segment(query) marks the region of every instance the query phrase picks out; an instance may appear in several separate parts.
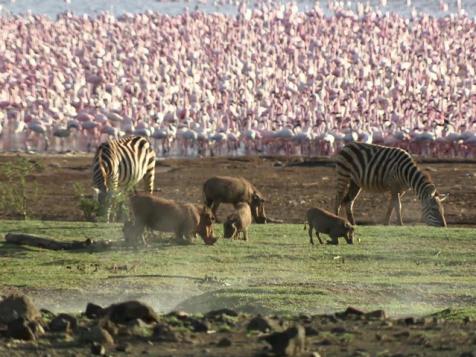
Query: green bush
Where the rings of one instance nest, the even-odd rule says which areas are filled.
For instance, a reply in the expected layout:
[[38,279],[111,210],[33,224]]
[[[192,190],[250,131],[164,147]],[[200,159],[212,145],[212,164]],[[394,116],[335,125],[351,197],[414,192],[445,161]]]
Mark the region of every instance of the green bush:
[[38,198],[38,186],[31,176],[38,168],[35,163],[23,157],[17,157],[2,165],[2,172],[5,179],[0,184],[0,209],[5,215],[19,217],[23,219],[27,219],[30,211],[29,207],[30,203]]

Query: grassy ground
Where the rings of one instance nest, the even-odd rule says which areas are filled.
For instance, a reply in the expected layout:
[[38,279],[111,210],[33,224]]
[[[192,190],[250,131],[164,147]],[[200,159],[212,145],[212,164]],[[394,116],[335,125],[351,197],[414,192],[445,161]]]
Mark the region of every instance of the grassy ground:
[[[251,227],[249,242],[220,240],[213,246],[206,246],[198,241],[188,246],[177,246],[165,238],[148,248],[135,249],[125,248],[103,252],[61,252],[0,244],[0,262],[1,292],[17,289],[31,294],[38,305],[58,310],[83,308],[88,300],[106,304],[126,298],[136,298],[147,301],[162,311],[177,307],[194,312],[227,306],[251,312],[262,311],[274,311],[282,313],[314,313],[341,310],[349,305],[367,309],[383,308],[392,315],[427,314],[449,307],[461,314],[476,315],[476,247],[475,230],[459,228],[437,229],[424,226],[406,227],[359,227],[356,235],[362,239],[361,244],[347,245],[343,239],[339,246],[310,245],[302,225],[255,225]],[[67,240],[87,238],[121,240],[121,225],[75,222],[0,221],[0,234],[17,231]],[[221,227],[216,226],[219,235]]]

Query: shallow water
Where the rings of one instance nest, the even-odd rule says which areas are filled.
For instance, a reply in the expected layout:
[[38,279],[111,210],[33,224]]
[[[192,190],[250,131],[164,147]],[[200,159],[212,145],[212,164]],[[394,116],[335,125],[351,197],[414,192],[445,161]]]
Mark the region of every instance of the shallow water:
[[[207,12],[218,12],[232,15],[236,13],[237,6],[229,4],[217,6],[213,5],[213,0],[168,1],[148,0],[67,0],[69,4],[62,0],[0,0],[1,13],[23,14],[30,11],[34,14],[48,15],[52,18],[65,11],[71,11],[77,15],[87,14],[93,15],[106,11],[119,15],[126,13],[141,13],[149,10],[171,15],[176,15],[182,13],[186,7],[191,10],[201,10]],[[457,0],[447,0],[448,6],[448,12],[441,12],[438,0],[408,0],[412,4],[407,7],[407,0],[388,0],[386,7],[381,7],[378,0],[371,0],[369,5],[379,8],[382,13],[389,12],[395,12],[405,16],[410,16],[413,7],[420,13],[436,16],[444,16],[453,13],[457,13]],[[461,0],[462,7],[471,19],[476,16],[476,0],[465,1]],[[299,0],[298,5],[301,11],[312,9],[316,2],[311,0]],[[327,1],[317,1],[326,14],[331,14]],[[352,9],[356,8],[357,1],[344,1]],[[251,8],[260,0],[247,2]],[[281,0],[274,3],[288,3],[288,0]],[[367,1],[360,1],[366,4]]]

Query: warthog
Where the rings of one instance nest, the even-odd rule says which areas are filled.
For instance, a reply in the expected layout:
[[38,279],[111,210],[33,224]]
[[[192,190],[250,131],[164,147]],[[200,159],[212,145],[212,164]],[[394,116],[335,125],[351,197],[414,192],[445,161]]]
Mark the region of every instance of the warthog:
[[224,224],[224,238],[238,239],[241,232],[243,233],[243,238],[245,241],[248,240],[248,235],[247,231],[252,222],[252,218],[250,206],[245,202],[240,202],[235,205],[236,211],[229,215],[226,220]]
[[[315,229],[317,238],[322,245],[323,243],[318,233],[328,234],[332,239],[326,243],[331,244],[338,244],[338,237],[344,237],[348,244],[353,244],[354,232],[354,227],[345,219],[323,209],[317,208],[312,208],[307,211],[307,222],[310,226],[308,231],[311,244],[315,244],[312,237],[312,230]],[[306,224],[303,228],[306,229]]]
[[135,242],[141,237],[144,244],[146,244],[143,234],[145,228],[156,230],[162,232],[174,232],[176,239],[180,242],[189,242],[194,238],[196,234],[200,235],[206,244],[213,244],[216,240],[213,236],[213,231],[212,226],[213,220],[213,216],[210,210],[206,207],[188,203],[184,204],[152,195],[141,193],[131,197],[130,202],[135,222],[126,222],[123,229],[125,240],[129,242]]
[[203,186],[203,190],[206,206],[210,207],[216,219],[216,211],[221,203],[230,203],[235,205],[240,202],[245,202],[249,204],[251,208],[251,213],[256,223],[266,223],[267,220],[264,209],[264,203],[265,201],[263,195],[258,191],[256,187],[247,180],[241,177],[218,176],[208,179]]

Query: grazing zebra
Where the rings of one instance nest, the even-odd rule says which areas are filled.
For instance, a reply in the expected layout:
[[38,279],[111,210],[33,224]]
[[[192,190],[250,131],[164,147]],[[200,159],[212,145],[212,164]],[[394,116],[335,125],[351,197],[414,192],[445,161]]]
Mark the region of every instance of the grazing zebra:
[[402,226],[401,209],[401,203],[400,199],[407,190],[412,188],[422,203],[422,217],[425,223],[432,226],[446,226],[443,207],[441,203],[447,195],[439,195],[429,176],[421,171],[409,153],[402,149],[354,142],[345,146],[336,157],[337,189],[335,208],[335,212],[338,216],[342,204],[346,209],[346,213],[349,221],[354,225],[353,208],[354,201],[362,189],[375,192],[391,192],[391,197],[385,219],[385,224],[389,225],[392,211],[396,210],[398,222]]
[[109,221],[111,197],[118,187],[126,188],[130,188],[134,186],[142,179],[144,179],[145,190],[149,192],[153,192],[154,179],[155,175],[155,152],[146,138],[138,136],[134,136],[115,140],[111,140],[100,145],[96,152],[93,163],[93,185],[98,194],[99,205],[101,214],[106,214],[107,221]]

